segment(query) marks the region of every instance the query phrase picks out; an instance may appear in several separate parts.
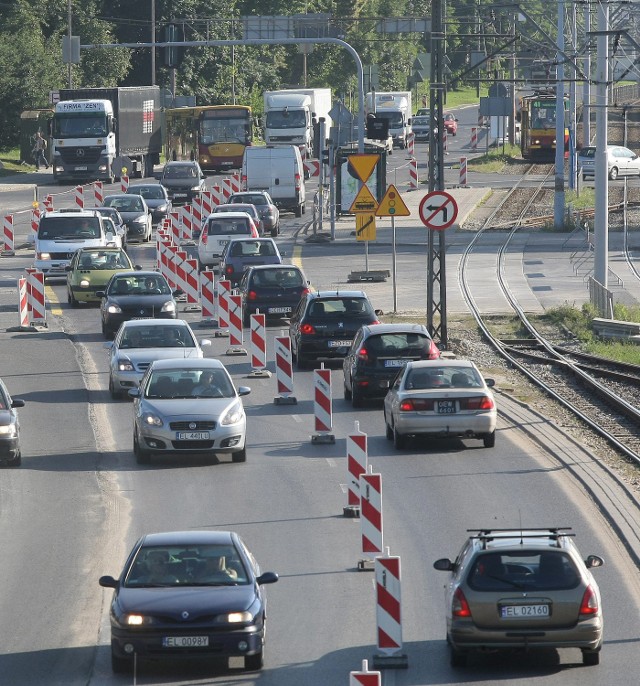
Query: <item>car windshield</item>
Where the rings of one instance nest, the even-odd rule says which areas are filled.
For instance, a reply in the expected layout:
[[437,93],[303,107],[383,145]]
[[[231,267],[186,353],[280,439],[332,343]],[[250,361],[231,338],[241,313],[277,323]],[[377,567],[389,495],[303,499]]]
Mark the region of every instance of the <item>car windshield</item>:
[[595,158],[596,148],[594,147],[585,147],[581,149],[579,153],[579,157],[586,158],[591,158],[591,159]]
[[132,295],[136,296],[143,295],[170,295],[171,291],[165,279],[160,275],[130,275],[114,278],[111,282],[108,291],[108,295]]
[[195,178],[198,176],[196,168],[194,166],[186,165],[177,165],[175,166],[167,165],[164,170],[163,175],[167,178]]
[[158,184],[153,186],[145,187],[138,187],[134,186],[130,188],[128,192],[136,194],[141,196],[146,199],[164,199],[165,197],[163,187]]
[[412,123],[415,127],[415,125],[424,126],[429,124],[429,120],[428,117],[415,117]]
[[144,211],[144,205],[141,197],[132,195],[114,198],[105,198],[105,205],[112,207],[122,212],[129,212]]
[[[202,398],[234,398],[237,394],[228,373],[224,369],[214,368],[185,370],[179,369],[165,369],[154,371],[145,385],[144,392],[144,397],[149,399]],[[214,388],[215,392],[209,390]]]
[[171,546],[149,546],[140,548],[126,573],[124,586],[130,588],[138,587],[187,586],[227,586],[244,585],[249,583],[249,576],[240,556],[233,545],[175,545]]
[[60,239],[67,240],[87,238],[100,238],[100,221],[97,216],[87,217],[81,217],[65,215],[58,216],[46,216],[42,218],[39,225],[38,234],[39,239],[50,240]]
[[417,389],[448,388],[479,388],[484,386],[484,382],[478,372],[473,367],[445,366],[431,366],[428,368],[420,367],[414,368],[409,371],[405,380],[405,387],[409,390]]
[[131,262],[124,251],[117,251],[111,250],[107,251],[101,250],[94,250],[90,251],[83,251],[78,258],[78,268],[84,270],[105,270],[128,269],[132,268]]
[[511,552],[492,552],[479,555],[470,569],[467,580],[469,586],[475,590],[504,592],[516,589],[539,590],[568,590],[576,587],[580,581],[580,576],[570,556],[558,550],[540,551],[531,551],[523,549]]
[[118,342],[120,349],[145,348],[154,348],[173,347],[196,348],[196,343],[190,329],[185,325],[159,326],[148,325],[150,326],[141,326],[129,327],[124,329]]

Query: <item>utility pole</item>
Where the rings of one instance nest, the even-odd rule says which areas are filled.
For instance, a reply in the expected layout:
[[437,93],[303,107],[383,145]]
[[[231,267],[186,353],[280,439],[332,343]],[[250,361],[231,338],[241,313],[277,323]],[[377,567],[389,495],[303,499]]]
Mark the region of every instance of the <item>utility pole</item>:
[[565,197],[564,192],[564,150],[565,128],[564,93],[564,49],[565,45],[564,34],[564,0],[559,0],[558,4],[557,27],[557,69],[556,92],[556,139],[555,172],[554,217],[554,226],[556,230],[561,230],[564,225]]
[[607,156],[608,134],[608,108],[609,12],[609,5],[607,0],[603,0],[597,4],[598,27],[597,36],[596,87],[596,142],[595,165],[595,219],[594,232],[595,244],[594,267],[594,278],[606,289],[608,285],[608,169]]
[[[582,118],[583,126],[583,135],[582,140],[583,146],[588,146],[591,142],[591,85],[590,81],[591,71],[591,51],[587,49],[583,61],[585,78],[583,82],[583,114]],[[585,3],[584,18],[585,36],[587,43],[590,39],[591,23],[591,7],[589,2]]]

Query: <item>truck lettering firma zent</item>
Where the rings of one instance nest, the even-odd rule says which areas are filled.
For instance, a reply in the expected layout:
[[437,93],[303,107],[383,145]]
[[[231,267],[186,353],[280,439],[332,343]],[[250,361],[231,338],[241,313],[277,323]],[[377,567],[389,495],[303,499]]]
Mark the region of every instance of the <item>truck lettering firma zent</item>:
[[78,182],[96,180],[112,182],[120,175],[118,162],[127,157],[128,175],[134,177],[152,176],[154,165],[158,163],[162,146],[160,112],[160,91],[158,85],[123,88],[61,89],[60,101],[56,103],[51,128],[53,175],[56,182]]

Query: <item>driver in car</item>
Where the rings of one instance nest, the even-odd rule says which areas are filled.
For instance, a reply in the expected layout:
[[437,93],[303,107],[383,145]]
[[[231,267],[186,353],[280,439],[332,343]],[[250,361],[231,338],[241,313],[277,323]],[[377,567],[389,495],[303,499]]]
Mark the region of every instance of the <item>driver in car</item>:
[[198,397],[222,397],[222,392],[215,383],[215,376],[213,372],[205,371],[201,373],[198,385],[193,388],[192,395]]

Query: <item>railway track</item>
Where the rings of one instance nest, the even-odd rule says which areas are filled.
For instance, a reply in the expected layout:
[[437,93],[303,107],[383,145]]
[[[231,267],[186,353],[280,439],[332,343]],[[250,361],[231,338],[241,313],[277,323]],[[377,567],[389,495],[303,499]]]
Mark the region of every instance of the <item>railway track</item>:
[[[536,168],[532,165],[523,179],[515,185],[485,221],[465,250],[459,263],[458,278],[461,290],[469,308],[484,336],[497,352],[536,386],[565,407],[629,459],[640,466],[640,366],[619,364],[596,356],[587,356],[575,350],[556,345],[537,330],[510,291],[504,275],[505,257],[511,241],[521,226],[523,218],[545,190],[545,181],[553,171],[552,166],[524,200],[520,191],[525,178],[531,175]],[[474,299],[467,274],[470,255],[481,246],[483,250],[496,249],[498,287],[528,333],[528,338],[508,341],[502,340],[492,333],[490,320],[481,312]],[[508,213],[515,224],[499,247],[483,245],[482,240],[498,219]]]

